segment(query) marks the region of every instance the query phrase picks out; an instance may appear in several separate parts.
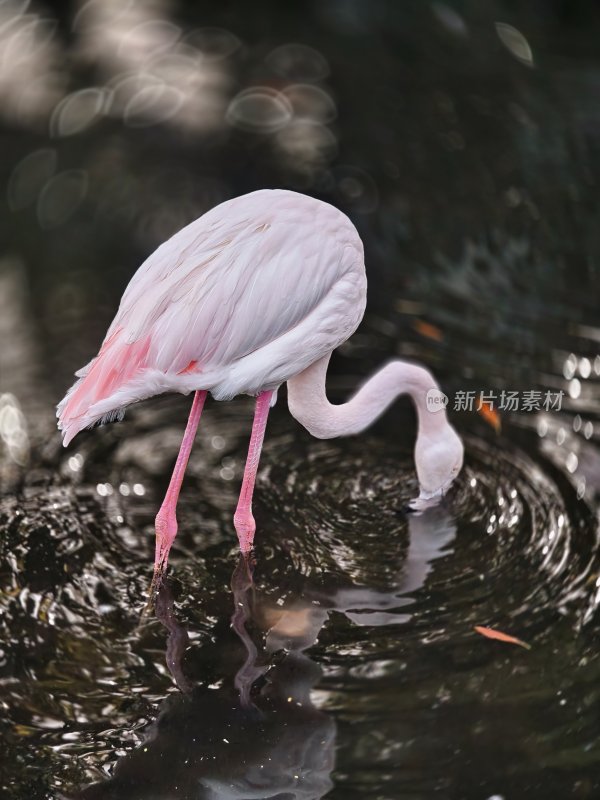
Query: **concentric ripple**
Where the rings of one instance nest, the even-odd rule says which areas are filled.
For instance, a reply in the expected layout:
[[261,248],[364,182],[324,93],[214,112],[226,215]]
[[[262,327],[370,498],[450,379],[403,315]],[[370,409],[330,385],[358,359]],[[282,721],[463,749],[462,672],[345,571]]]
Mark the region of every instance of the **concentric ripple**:
[[[364,622],[369,625],[369,588],[373,590],[373,611],[382,608],[384,595],[390,625],[394,623],[393,608],[399,608],[397,622],[406,621],[408,597],[417,634],[431,638],[456,633],[456,620],[467,626],[498,622],[539,638],[557,616],[568,616],[577,628],[591,619],[599,601],[596,580],[599,566],[593,514],[582,501],[577,501],[569,484],[546,463],[533,460],[522,451],[503,442],[503,447],[472,438],[466,442],[468,457],[464,471],[440,507],[420,514],[407,511],[408,502],[418,491],[410,457],[379,440],[345,442],[309,443],[305,451],[290,455],[289,443],[272,444],[259,489],[260,508],[265,518],[261,541],[271,554],[280,546],[287,550],[296,570],[308,581],[325,582],[347,593],[349,587],[362,587],[366,596],[352,599],[365,609]],[[332,608],[342,610],[332,598]]]
[[[373,436],[326,442],[291,434],[287,414],[275,412],[256,491],[257,560],[245,628],[228,624],[234,607],[229,587],[235,563],[235,536],[231,522],[248,428],[247,408],[210,411],[191,459],[180,506],[180,531],[170,567],[176,582],[176,612],[188,650],[179,652],[175,676],[180,687],[203,688],[197,703],[230,710],[239,700],[239,690],[256,701],[276,679],[283,703],[292,693],[297,667],[282,671],[281,652],[298,659],[318,714],[331,714],[341,729],[337,790],[344,793],[344,769],[356,786],[368,781],[374,757],[395,781],[406,780],[405,760],[451,765],[449,729],[464,748],[472,748],[475,729],[496,738],[498,718],[507,722],[517,701],[520,713],[538,715],[541,722],[522,724],[540,734],[535,758],[550,761],[559,739],[577,724],[573,748],[584,748],[593,728],[595,687],[599,666],[587,639],[598,603],[598,558],[595,516],[568,481],[542,456],[532,456],[505,440],[466,439],[467,462],[460,478],[439,507],[415,514],[406,508],[418,489],[410,450]],[[10,750],[21,754],[23,737],[30,741],[28,767],[46,791],[74,790],[113,774],[117,763],[160,727],[152,723],[172,707],[163,700],[178,690],[167,671],[165,631],[155,619],[139,619],[149,581],[152,553],[152,518],[181,432],[166,427],[160,408],[133,413],[127,441],[109,429],[87,436],[74,455],[65,454],[58,475],[42,469],[30,476],[21,496],[2,502],[1,607],[3,727]],[[477,624],[495,627],[529,642],[530,653],[483,640],[472,630]],[[408,784],[423,797],[439,793],[445,782],[418,768]],[[381,750],[385,737],[404,746],[404,752]],[[482,703],[491,703],[497,720],[493,732]],[[551,717],[552,736],[543,738],[545,714]],[[229,737],[226,730],[215,745],[215,759]],[[552,659],[553,674],[541,680],[546,660]],[[524,759],[508,747],[507,763]],[[570,665],[579,658],[580,669],[571,676]],[[345,723],[352,724],[352,736],[343,735]],[[428,732],[422,741],[414,736],[419,728]],[[557,630],[566,646],[556,649]],[[583,765],[595,765],[592,750]]]

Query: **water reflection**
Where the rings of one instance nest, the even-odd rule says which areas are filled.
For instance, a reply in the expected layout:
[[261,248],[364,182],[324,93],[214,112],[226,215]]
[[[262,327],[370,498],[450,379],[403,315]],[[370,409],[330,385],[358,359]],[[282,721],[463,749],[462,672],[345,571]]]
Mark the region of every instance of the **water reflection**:
[[[242,561],[235,570],[232,583],[235,610],[232,625],[243,645],[243,664],[234,676],[225,675],[217,688],[193,687],[184,673],[182,662],[187,634],[174,617],[168,583],[163,584],[157,604],[157,614],[168,630],[167,661],[174,679],[185,693],[170,697],[162,704],[158,718],[146,732],[144,745],[117,763],[113,777],[107,782],[89,787],[75,797],[82,798],[193,798],[211,800],[232,800],[236,798],[271,798],[283,796],[296,800],[318,800],[332,787],[330,776],[334,760],[335,723],[311,703],[310,691],[320,676],[320,668],[303,653],[304,647],[298,646],[276,655],[268,645],[259,653],[246,628],[257,621],[260,605],[255,596],[248,564]],[[213,647],[219,649],[227,644],[217,640]]]
[[[64,470],[76,479],[75,491],[30,486],[25,504],[5,499],[0,505],[5,536],[0,624],[17,662],[4,664],[10,682],[4,686],[12,737],[26,730],[32,760],[50,749],[54,786],[80,786],[110,773],[113,778],[82,797],[134,797],[134,782],[151,797],[150,780],[176,797],[174,785],[190,791],[186,769],[208,797],[219,797],[228,774],[242,787],[255,778],[250,766],[269,764],[268,787],[292,784],[272,766],[275,757],[299,775],[313,757],[313,740],[337,751],[340,795],[352,781],[368,782],[374,757],[394,782],[435,797],[438,785],[424,765],[433,761],[446,771],[456,741],[467,751],[478,748],[472,732],[484,725],[490,747],[501,714],[514,715],[513,691],[522,707],[521,733],[531,729],[530,709],[547,704],[550,709],[575,650],[589,676],[597,670],[596,658],[584,649],[598,601],[598,556],[589,518],[547,476],[548,466],[470,439],[466,473],[446,507],[407,517],[401,510],[414,488],[402,461],[390,454],[388,443],[345,445],[311,442],[307,452],[290,447],[289,434],[268,440],[268,465],[262,473],[258,510],[262,554],[253,575],[239,565],[233,579],[234,611],[231,628],[226,591],[232,548],[229,502],[215,466],[236,447],[247,421],[241,414],[223,448],[215,422],[224,412],[221,406],[207,418],[206,442],[220,445],[195,449],[182,507],[180,537],[172,566],[180,583],[178,624],[167,596],[157,610],[168,630],[167,665],[184,697],[165,697],[164,645],[158,626],[137,627],[135,605],[144,594],[152,538],[130,522],[145,504],[144,520],[150,523],[153,504],[132,489],[139,484],[154,491],[146,448],[159,462],[179,446],[163,434],[161,446],[138,419],[135,448],[111,459],[110,483],[105,477],[102,436],[90,437],[82,459],[64,453]],[[576,715],[584,732],[591,725],[592,705],[568,704],[550,738],[535,739],[537,758],[550,759],[558,739]],[[471,633],[474,624],[494,624],[532,642],[531,653],[505,651]],[[512,702],[498,703],[492,720],[478,705],[482,696],[494,697],[500,677]],[[208,507],[206,528],[222,507],[225,521],[216,535],[198,525],[199,496]],[[551,651],[554,670],[540,690],[539,671]],[[559,652],[553,646],[559,614],[567,648]],[[516,758],[521,770],[525,756],[515,744],[503,763]],[[98,492],[93,475],[100,473],[112,491]],[[330,764],[330,754],[319,751],[323,759],[313,771]],[[325,790],[329,772],[313,778]],[[576,681],[572,691],[594,694]],[[303,707],[286,708],[289,696]],[[580,641],[571,628],[584,629]]]
[[[202,798],[220,800],[287,797],[291,800],[319,800],[333,787],[331,776],[335,760],[336,724],[332,718],[312,701],[311,692],[321,677],[322,669],[307,653],[317,640],[331,613],[337,611],[359,626],[399,625],[411,619],[405,609],[414,601],[407,595],[422,588],[435,560],[448,553],[457,529],[449,511],[437,508],[409,517],[410,543],[405,563],[394,587],[384,591],[358,585],[323,588],[323,581],[305,581],[303,591],[281,603],[255,589],[253,578],[254,563],[240,556],[231,581],[234,609],[230,624],[241,644],[229,666],[236,666],[236,673],[223,675],[216,686],[197,688],[187,674],[184,655],[189,642],[187,630],[176,620],[172,593],[168,580],[161,586],[156,602],[156,615],[167,631],[166,663],[181,693],[163,702],[157,720],[147,729],[143,745],[117,763],[111,780],[89,787],[76,796],[83,800],[133,798]],[[218,639],[207,648],[218,651],[228,645]]]

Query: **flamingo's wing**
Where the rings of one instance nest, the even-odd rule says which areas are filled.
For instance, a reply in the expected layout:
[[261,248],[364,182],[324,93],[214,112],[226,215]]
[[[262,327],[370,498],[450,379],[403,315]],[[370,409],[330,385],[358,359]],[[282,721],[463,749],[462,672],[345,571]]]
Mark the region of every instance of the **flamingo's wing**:
[[[305,319],[323,300],[339,280],[362,259],[362,244],[349,220],[333,207],[294,193],[269,191],[244,196],[220,205],[173,236],[149,257],[130,281],[98,356],[77,374],[81,377],[57,409],[66,444],[80,429],[117,410],[124,402],[111,406],[112,396],[134,401],[173,388],[172,378],[188,372],[212,374],[277,339]],[[122,388],[134,385],[133,397]]]

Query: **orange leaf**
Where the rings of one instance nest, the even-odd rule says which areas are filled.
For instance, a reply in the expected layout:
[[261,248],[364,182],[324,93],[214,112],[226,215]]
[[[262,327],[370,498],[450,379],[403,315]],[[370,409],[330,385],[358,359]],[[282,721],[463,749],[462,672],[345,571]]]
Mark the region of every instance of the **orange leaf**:
[[427,338],[440,342],[443,340],[443,333],[437,326],[419,319],[415,319],[413,322],[413,327],[416,332]]
[[501,427],[501,420],[500,415],[497,410],[495,410],[490,402],[483,401],[478,409],[478,412],[489,425],[498,433],[500,433]]
[[526,649],[530,650],[531,646],[527,643],[517,638],[494,629],[475,625],[474,630],[481,635],[487,638],[520,646]]

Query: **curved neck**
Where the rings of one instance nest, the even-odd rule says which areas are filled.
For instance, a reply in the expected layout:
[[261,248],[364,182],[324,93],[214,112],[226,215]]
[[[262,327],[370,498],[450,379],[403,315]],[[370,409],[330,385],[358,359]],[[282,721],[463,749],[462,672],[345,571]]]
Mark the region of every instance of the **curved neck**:
[[288,381],[288,402],[291,414],[314,436],[323,439],[361,433],[401,394],[409,394],[416,407],[419,425],[419,436],[437,436],[448,424],[445,409],[433,412],[427,409],[426,401],[428,390],[440,390],[433,376],[423,367],[401,361],[391,361],[383,367],[364,384],[348,402],[340,405],[332,405],[327,399],[325,387],[326,374],[330,356],[327,355],[293,378]]

